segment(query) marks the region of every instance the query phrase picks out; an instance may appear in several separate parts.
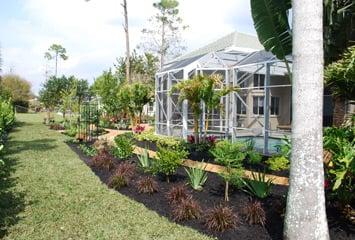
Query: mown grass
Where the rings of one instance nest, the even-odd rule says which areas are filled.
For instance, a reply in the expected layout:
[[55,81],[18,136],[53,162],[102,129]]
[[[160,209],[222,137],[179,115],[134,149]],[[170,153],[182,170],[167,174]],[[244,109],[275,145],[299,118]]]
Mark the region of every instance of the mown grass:
[[8,175],[1,184],[5,192],[11,195],[14,201],[6,201],[5,195],[0,198],[0,222],[2,229],[2,234],[5,239],[112,239],[132,240],[161,239],[167,240],[172,239],[196,240],[209,238],[189,228],[183,227],[170,222],[157,214],[147,209],[142,205],[106,187],[64,142],[65,136],[50,130],[42,124],[42,117],[37,114],[18,114],[17,119],[20,123],[18,128],[11,134],[9,139],[7,160],[10,168]]

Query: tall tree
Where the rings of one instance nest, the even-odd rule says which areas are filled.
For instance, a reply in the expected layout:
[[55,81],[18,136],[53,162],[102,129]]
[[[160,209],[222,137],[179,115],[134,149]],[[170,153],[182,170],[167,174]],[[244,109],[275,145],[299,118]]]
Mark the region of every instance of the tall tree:
[[28,102],[32,94],[31,91],[31,83],[17,75],[13,74],[7,74],[2,77],[2,81],[0,82],[1,88],[9,94],[13,102],[17,105],[23,105],[20,103],[24,103]]
[[167,58],[171,57],[175,57],[181,54],[181,51],[185,49],[181,44],[181,31],[185,29],[187,26],[182,24],[182,20],[179,16],[179,8],[178,10],[179,2],[176,0],[160,0],[159,2],[155,2],[153,5],[158,11],[156,15],[149,19],[149,21],[154,28],[148,29],[143,29],[142,33],[143,32],[147,37],[146,41],[142,45],[147,51],[152,52],[158,55],[160,59],[160,68],[162,68]]
[[58,62],[59,58],[65,61],[66,59],[67,61],[68,57],[66,54],[66,49],[59,44],[52,44],[48,50],[49,51],[45,52],[45,58],[50,61],[54,59],[55,61],[55,76],[57,76],[58,64]]
[[292,88],[293,96],[292,149],[290,175],[290,184],[288,193],[284,233],[284,239],[289,240],[307,240],[311,239],[324,240],[329,239],[325,205],[324,181],[323,158],[322,117],[323,111],[323,71],[324,67],[323,44],[323,0],[317,0],[307,1],[305,0],[293,1],[293,84]]
[[129,28],[128,15],[127,4],[127,0],[123,0],[123,2],[122,6],[124,10],[124,19],[125,21],[124,26],[126,45],[126,66],[125,66],[127,82],[132,83],[132,80],[130,72],[130,51],[129,32]]

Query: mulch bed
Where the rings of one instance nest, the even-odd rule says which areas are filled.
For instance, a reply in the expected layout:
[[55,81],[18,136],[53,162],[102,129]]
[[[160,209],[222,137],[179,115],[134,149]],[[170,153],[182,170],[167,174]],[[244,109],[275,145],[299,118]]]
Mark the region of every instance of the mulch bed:
[[[257,240],[270,239],[277,240],[282,239],[283,223],[282,214],[285,208],[285,197],[287,193],[287,187],[283,186],[273,185],[271,196],[266,199],[261,201],[267,216],[266,226],[264,227],[257,225],[250,225],[246,222],[242,212],[243,208],[250,201],[250,196],[240,190],[230,189],[230,202],[228,203],[238,215],[240,219],[240,223],[236,229],[226,231],[221,233],[208,231],[203,222],[203,217],[199,220],[192,220],[183,222],[179,222],[179,224],[190,227],[197,230],[202,233],[224,240],[240,239],[247,240]],[[138,193],[135,182],[141,177],[148,175],[138,170],[135,177],[133,178],[128,187],[122,188],[119,192],[138,202],[142,203],[148,208],[167,218],[173,222],[173,218],[171,215],[171,207],[168,202],[165,195],[170,188],[175,185],[187,182],[187,176],[183,168],[179,168],[176,174],[168,184],[162,176],[155,176],[154,178],[158,183],[158,192],[151,195]],[[224,184],[221,178],[216,174],[208,173],[208,179],[202,192],[190,190],[194,198],[199,202],[204,212],[222,203],[224,198]],[[334,209],[328,209],[328,216],[330,229],[331,239],[344,240],[348,240],[355,239],[355,226],[343,221],[338,212]],[[78,154],[81,159],[85,162],[100,179],[103,183],[107,184],[109,179],[116,170],[102,170],[91,167],[91,158],[84,155],[76,144],[69,144],[72,150]],[[136,155],[125,161],[128,161],[136,165],[138,160]],[[121,161],[115,159],[115,166],[117,167]]]

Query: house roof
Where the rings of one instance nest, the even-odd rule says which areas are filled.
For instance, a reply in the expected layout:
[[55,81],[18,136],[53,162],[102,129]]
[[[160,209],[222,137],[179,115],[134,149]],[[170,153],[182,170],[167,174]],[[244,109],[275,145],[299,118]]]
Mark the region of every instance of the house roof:
[[228,51],[230,50],[234,50],[246,52],[250,52],[264,49],[260,43],[257,37],[252,35],[241,33],[235,31],[209,44],[191,52],[184,55],[173,60],[172,62],[179,61],[185,59],[192,58],[200,55],[204,55],[212,52],[216,52],[224,50]]

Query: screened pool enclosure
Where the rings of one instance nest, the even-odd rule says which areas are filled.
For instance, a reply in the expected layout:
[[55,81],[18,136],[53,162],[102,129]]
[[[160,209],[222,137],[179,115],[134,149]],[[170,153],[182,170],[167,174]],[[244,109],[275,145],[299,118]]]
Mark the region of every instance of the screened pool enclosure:
[[[279,138],[290,134],[291,114],[291,87],[286,64],[278,59],[270,53],[265,51],[258,51],[249,53],[238,51],[220,51],[192,57],[172,63],[156,75],[156,133],[161,135],[176,136],[186,139],[188,135],[193,134],[193,117],[187,101],[179,102],[179,93],[170,94],[170,90],[173,85],[182,80],[191,78],[195,75],[200,74],[204,75],[217,74],[221,76],[225,85],[230,86],[238,86],[240,90],[229,94],[221,99],[222,109],[215,109],[207,118],[204,103],[200,103],[203,113],[201,117],[200,132],[204,134],[215,135],[222,138],[229,138],[233,140],[252,138],[263,139],[263,143],[256,146],[266,154],[273,151],[277,141],[272,138]],[[288,63],[290,68],[292,64],[289,58]]]

